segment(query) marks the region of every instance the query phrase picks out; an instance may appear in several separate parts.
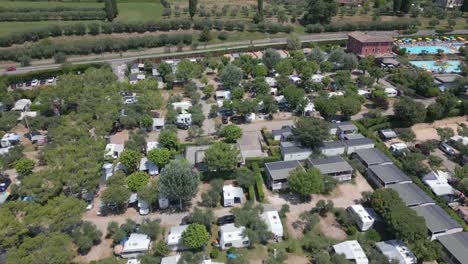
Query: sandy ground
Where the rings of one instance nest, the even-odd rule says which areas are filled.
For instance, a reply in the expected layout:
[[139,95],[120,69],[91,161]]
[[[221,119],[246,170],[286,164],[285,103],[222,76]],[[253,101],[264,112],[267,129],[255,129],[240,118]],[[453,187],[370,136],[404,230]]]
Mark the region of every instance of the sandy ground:
[[332,213],[328,213],[327,217],[321,218],[319,224],[320,231],[326,236],[329,238],[337,240],[345,240],[347,237],[346,233],[342,230],[340,226],[336,221],[335,217]]
[[129,138],[129,132],[128,130],[124,130],[122,131],[117,133],[111,136],[110,137],[110,143],[115,144],[125,144],[125,140],[126,142]]
[[453,129],[456,134],[459,122],[468,125],[467,117],[463,116],[462,117],[446,118],[448,119],[439,120],[432,123],[423,123],[417,124],[411,127],[416,136],[416,141],[423,141],[433,139],[439,139],[436,129],[437,128],[449,127]]

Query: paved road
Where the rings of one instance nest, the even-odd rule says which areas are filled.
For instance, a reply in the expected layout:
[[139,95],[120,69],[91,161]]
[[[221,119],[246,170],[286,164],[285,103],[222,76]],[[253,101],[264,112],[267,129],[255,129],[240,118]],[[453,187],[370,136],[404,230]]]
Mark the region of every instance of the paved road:
[[[96,55],[82,56],[74,58],[69,58],[69,62],[76,64],[99,63],[121,64],[136,60],[136,59],[153,58],[161,57],[169,55],[163,48],[159,48],[147,51],[136,52],[132,51],[122,54],[122,57],[117,57],[117,54]],[[198,54],[217,51],[228,51],[231,49],[239,49],[253,47],[257,47],[259,48],[276,44],[278,45],[286,43],[286,38],[267,38],[263,39],[249,41],[229,42],[218,44],[207,45],[206,48],[194,51],[186,51],[170,53],[170,55],[177,56],[177,55]],[[334,33],[325,33],[311,34],[300,36],[301,42],[320,41],[325,41],[342,40],[347,38],[348,32],[338,32]],[[37,65],[26,67],[18,67],[16,71],[12,72],[8,72],[4,69],[0,71],[0,74],[5,74],[9,75],[13,74],[26,73],[32,71],[60,68],[61,64],[48,64],[38,61],[40,62],[35,62]],[[382,35],[395,37],[400,34],[396,31],[369,31],[368,35]],[[433,30],[423,30],[411,35],[430,35],[434,34]],[[468,30],[454,30],[452,34],[468,34]]]
[[439,149],[435,149],[433,153],[432,154],[436,156],[441,158],[443,160],[442,164],[448,171],[453,173],[457,164],[448,158],[446,154],[445,154]]

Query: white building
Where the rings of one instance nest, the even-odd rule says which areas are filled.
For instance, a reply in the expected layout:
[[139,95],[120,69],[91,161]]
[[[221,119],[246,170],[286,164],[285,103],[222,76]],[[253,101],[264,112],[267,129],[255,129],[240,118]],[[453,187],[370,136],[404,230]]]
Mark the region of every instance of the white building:
[[301,78],[299,76],[295,75],[291,75],[290,77],[289,75],[289,79],[292,83],[296,84],[300,82],[301,82]]
[[117,159],[123,151],[124,149],[124,145],[122,144],[107,144],[105,150],[105,154],[104,156],[105,158],[110,157]]
[[151,161],[146,157],[142,157],[144,158],[141,158],[139,166],[139,171],[143,171],[148,173],[150,176],[154,176],[158,174],[159,174],[159,170],[158,166]]
[[349,260],[353,261],[357,264],[368,264],[368,259],[364,251],[358,242],[359,241],[353,240],[348,240],[350,241],[345,241],[341,243],[337,244],[333,246],[334,251],[338,254],[343,254],[347,260]]
[[277,82],[275,78],[273,77],[265,77],[265,82],[271,87],[275,87],[277,86]]
[[139,198],[138,197],[138,202],[139,214],[141,215],[145,215],[149,214],[150,210],[150,205],[145,201]]
[[284,161],[299,160],[304,160],[308,158],[313,153],[311,149],[306,147],[303,147],[300,143],[296,142],[284,141],[280,143],[280,152],[282,157]]
[[20,99],[16,101],[13,108],[12,107],[11,111],[27,111],[31,105],[32,104],[31,100],[27,99]]
[[180,255],[175,255],[173,256],[163,257],[160,264],[177,264],[180,258]]
[[170,231],[167,237],[166,238],[166,242],[169,248],[174,251],[178,250],[182,250],[186,248],[183,244],[182,239],[182,235],[184,231],[188,228],[188,225],[181,225],[179,226],[175,226],[171,227]]
[[396,260],[400,264],[417,264],[417,259],[407,246],[405,245],[403,241],[399,240],[390,240],[388,241],[383,241],[375,243],[376,247],[381,251],[383,255],[385,255],[389,261]]
[[181,102],[176,102],[172,103],[173,108],[175,109],[179,109],[187,111],[188,110],[192,107],[192,103],[188,101],[183,101]]
[[19,143],[20,139],[20,137],[18,134],[14,133],[6,133],[2,138],[0,144],[2,148],[5,148],[13,146]]
[[348,211],[351,217],[355,220],[356,224],[359,228],[362,231],[366,231],[370,228],[371,228],[375,221],[375,220],[365,209],[362,205],[350,205],[352,206],[348,207]]
[[104,177],[106,181],[112,176],[113,176],[114,169],[114,165],[111,163],[104,163],[102,167],[102,169],[103,177]]
[[425,175],[422,180],[432,191],[435,195],[442,197],[447,197],[455,195],[455,191],[453,187],[450,185],[448,181],[451,177],[450,173],[442,171],[436,170],[437,171],[432,171]]
[[179,114],[176,119],[176,122],[179,123],[183,123],[189,125],[193,124],[192,123],[192,114],[190,113],[185,113],[183,114]]
[[152,130],[156,130],[155,131],[163,129],[165,125],[165,119],[163,118],[153,118]]
[[227,185],[223,186],[223,206],[227,207],[232,206],[237,203],[241,204],[244,200],[244,198],[243,189],[239,187],[235,187],[232,185]]
[[312,82],[317,83],[322,82],[325,76],[319,74],[315,74],[311,76],[311,78]]
[[156,141],[149,141],[150,142],[147,142],[146,147],[146,151],[147,155],[149,151],[150,153],[150,151],[159,147],[159,143]]
[[219,90],[215,92],[215,99],[218,100],[231,100],[232,96],[231,97],[231,92],[227,90]]
[[221,250],[225,250],[228,249],[232,247],[237,248],[242,248],[247,247],[250,245],[250,241],[248,237],[243,235],[245,229],[246,228],[242,226],[240,227],[236,227],[235,224],[228,224],[220,226],[219,231],[219,242]]
[[132,233],[128,239],[124,244],[122,250],[118,254],[123,258],[135,258],[146,253],[150,248],[151,246],[151,239],[145,234]]
[[268,230],[273,233],[276,239],[280,239],[283,238],[283,226],[281,220],[279,216],[278,211],[268,211],[261,214],[261,218],[264,220],[268,227]]

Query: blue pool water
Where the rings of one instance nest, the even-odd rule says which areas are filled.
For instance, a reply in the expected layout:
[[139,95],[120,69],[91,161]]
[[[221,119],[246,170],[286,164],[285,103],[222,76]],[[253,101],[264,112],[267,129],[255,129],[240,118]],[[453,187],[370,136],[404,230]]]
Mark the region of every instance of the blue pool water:
[[433,45],[435,46],[415,46],[403,47],[401,48],[405,48],[408,54],[421,54],[424,50],[428,52],[430,54],[437,54],[437,50],[439,49],[443,50],[445,54],[451,54],[455,53],[454,51],[449,48],[445,46],[439,46]]
[[444,64],[446,64],[446,66],[436,65],[436,61],[410,61],[411,64],[417,67],[432,71],[439,72],[448,72],[446,73],[453,72],[461,72],[460,65],[460,61],[454,60],[450,60],[448,61],[444,61]]

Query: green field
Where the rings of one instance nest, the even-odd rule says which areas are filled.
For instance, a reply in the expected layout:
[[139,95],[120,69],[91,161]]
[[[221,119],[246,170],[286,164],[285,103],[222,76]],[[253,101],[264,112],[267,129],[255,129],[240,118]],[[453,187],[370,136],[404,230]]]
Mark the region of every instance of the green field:
[[[134,21],[141,21],[156,20],[161,18],[163,8],[159,1],[155,0],[156,1],[133,1],[129,2],[125,1],[118,1],[119,14],[115,21],[127,22]],[[0,35],[12,33],[18,31],[31,29],[46,26],[58,24],[66,24],[75,23],[78,21],[32,21],[30,22],[0,22]],[[21,2],[9,1],[0,1],[0,6],[5,7],[43,7],[66,6],[78,6],[82,7],[103,6],[103,3],[93,2],[76,2],[72,3],[56,2],[40,2],[36,1],[32,2],[20,1]],[[83,21],[83,23],[89,23],[93,21]]]

